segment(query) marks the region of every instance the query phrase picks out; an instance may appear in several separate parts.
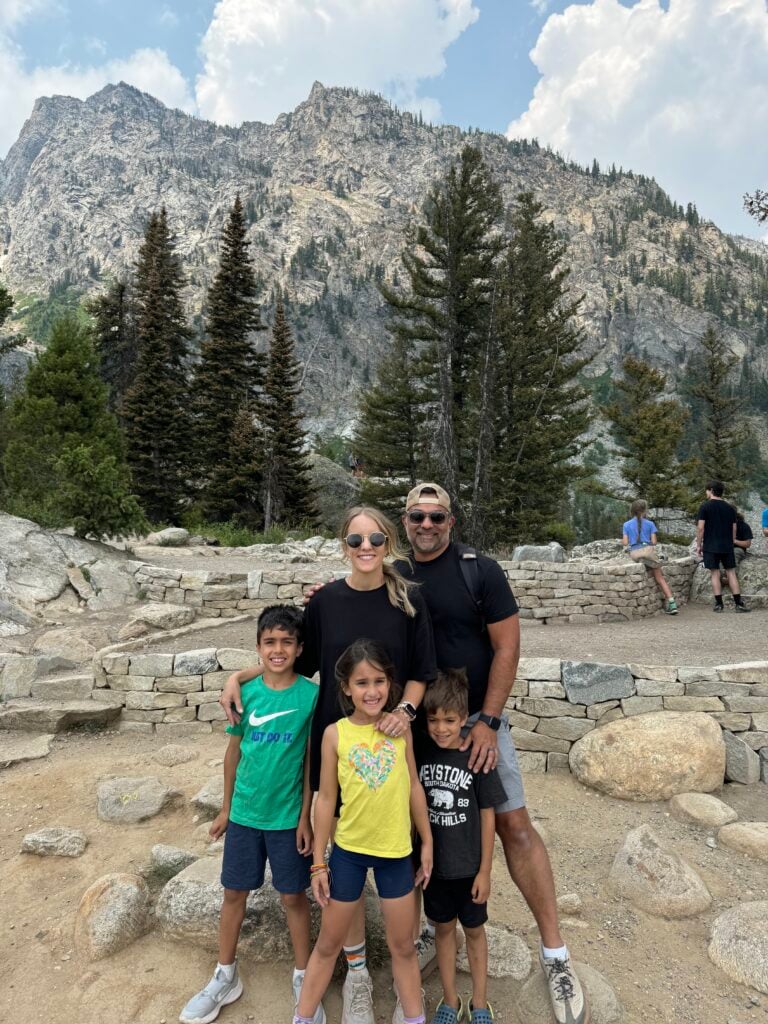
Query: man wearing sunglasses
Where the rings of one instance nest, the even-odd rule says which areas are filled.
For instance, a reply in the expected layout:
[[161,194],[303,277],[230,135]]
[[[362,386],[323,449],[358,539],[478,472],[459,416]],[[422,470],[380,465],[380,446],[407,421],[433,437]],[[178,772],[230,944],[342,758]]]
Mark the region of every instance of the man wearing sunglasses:
[[[548,853],[526,810],[522,781],[514,746],[503,711],[516,675],[520,643],[518,607],[502,569],[493,559],[450,541],[454,522],[449,494],[437,483],[422,483],[409,492],[402,521],[413,552],[413,561],[395,563],[404,576],[418,581],[432,620],[438,668],[466,668],[469,681],[469,730],[461,749],[470,749],[469,768],[487,772],[496,767],[507,795],[507,802],[496,810],[496,831],[502,843],[510,875],[526,900],[538,924],[541,937],[540,961],[547,980],[555,1018],[561,1024],[587,1024],[588,1011],[582,989],[573,969],[559,930],[554,883]],[[434,930],[429,926],[418,942],[422,965],[429,960],[434,947]],[[475,562],[470,572],[461,561]]]

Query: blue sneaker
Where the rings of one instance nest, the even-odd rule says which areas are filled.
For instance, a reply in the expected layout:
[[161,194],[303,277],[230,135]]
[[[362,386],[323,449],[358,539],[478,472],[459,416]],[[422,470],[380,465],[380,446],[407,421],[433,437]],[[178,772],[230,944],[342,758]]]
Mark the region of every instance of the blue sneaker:
[[434,1015],[431,1020],[430,1024],[456,1024],[464,1019],[465,1009],[460,996],[459,1001],[458,1009],[454,1009],[446,1005],[441,997]]
[[468,1006],[468,1013],[467,1020],[472,1024],[493,1024],[494,1018],[494,1013],[489,1002],[485,1008],[474,1009],[470,999]]
[[227,979],[225,972],[218,965],[213,976],[206,987],[196,995],[186,1004],[179,1017],[180,1024],[209,1024],[217,1018],[222,1007],[239,999],[243,992],[243,987],[238,974],[236,963],[231,981]]

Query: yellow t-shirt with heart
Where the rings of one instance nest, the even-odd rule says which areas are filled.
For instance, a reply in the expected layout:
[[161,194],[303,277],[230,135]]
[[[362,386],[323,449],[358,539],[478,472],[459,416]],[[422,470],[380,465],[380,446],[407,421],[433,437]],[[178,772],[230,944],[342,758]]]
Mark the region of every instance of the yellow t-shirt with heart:
[[411,854],[410,779],[406,757],[406,743],[403,737],[387,737],[371,725],[357,725],[344,718],[336,722],[338,733],[338,777],[342,803],[339,823],[335,835],[335,843],[346,851],[379,857],[400,858]]

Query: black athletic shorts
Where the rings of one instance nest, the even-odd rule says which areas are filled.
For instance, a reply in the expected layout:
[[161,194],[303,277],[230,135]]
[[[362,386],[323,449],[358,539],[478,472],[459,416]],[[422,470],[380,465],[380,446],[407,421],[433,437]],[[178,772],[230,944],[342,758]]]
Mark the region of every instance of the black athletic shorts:
[[728,553],[703,551],[703,561],[706,568],[712,570],[719,569],[721,565],[724,570],[734,569],[736,564],[734,551],[732,548]]
[[427,918],[434,923],[447,923],[458,918],[463,927],[474,928],[482,926],[488,920],[487,903],[477,904],[472,901],[472,888],[475,878],[443,879],[433,875],[423,893],[424,911]]

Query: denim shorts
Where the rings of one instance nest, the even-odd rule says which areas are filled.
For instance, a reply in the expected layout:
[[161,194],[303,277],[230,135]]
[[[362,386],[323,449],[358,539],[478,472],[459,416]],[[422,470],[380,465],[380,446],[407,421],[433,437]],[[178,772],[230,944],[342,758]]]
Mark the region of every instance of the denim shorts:
[[[525,807],[525,798],[523,784],[515,746],[510,733],[509,723],[506,716],[502,714],[502,723],[497,733],[498,741],[498,751],[497,772],[507,797],[506,802],[494,808],[496,815],[519,809]],[[462,731],[462,735],[466,735],[470,728],[478,720],[479,712],[469,717],[466,725]]]
[[375,882],[379,897],[383,899],[399,899],[414,890],[414,872],[410,854],[400,858],[389,858],[351,852],[334,845],[329,862],[330,876],[330,894],[332,899],[342,902],[356,902],[363,893],[368,869],[373,869]]
[[260,889],[264,882],[266,865],[269,861],[273,886],[278,893],[293,894],[302,892],[309,887],[311,854],[306,856],[299,853],[296,844],[296,829],[276,830],[263,830],[243,825],[230,821],[226,830],[221,880],[223,888],[241,891],[252,891]]

